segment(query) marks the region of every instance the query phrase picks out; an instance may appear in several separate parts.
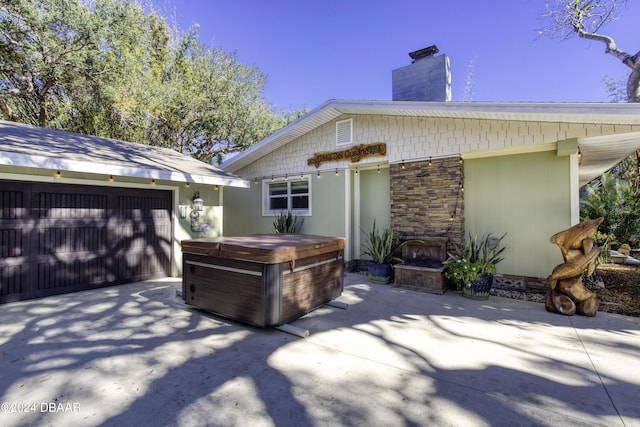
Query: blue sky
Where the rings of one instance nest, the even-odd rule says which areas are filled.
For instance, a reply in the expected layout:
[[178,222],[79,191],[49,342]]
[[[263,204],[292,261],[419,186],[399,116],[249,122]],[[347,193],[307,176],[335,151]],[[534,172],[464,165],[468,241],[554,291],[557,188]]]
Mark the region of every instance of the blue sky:
[[[468,67],[472,58],[476,57],[473,84],[473,101],[600,102],[608,102],[604,76],[619,79],[628,76],[627,68],[614,57],[604,54],[604,45],[576,38],[566,41],[536,37],[544,0],[365,0],[154,0],[156,7],[182,30],[186,30],[193,24],[199,24],[199,41],[207,46],[236,54],[241,62],[258,67],[268,78],[263,96],[279,110],[314,108],[329,99],[391,100],[391,70],[410,64],[409,52],[434,44],[451,59],[453,102],[462,100]],[[619,47],[632,54],[640,50],[640,0],[630,0],[620,20],[600,31],[613,37]]]

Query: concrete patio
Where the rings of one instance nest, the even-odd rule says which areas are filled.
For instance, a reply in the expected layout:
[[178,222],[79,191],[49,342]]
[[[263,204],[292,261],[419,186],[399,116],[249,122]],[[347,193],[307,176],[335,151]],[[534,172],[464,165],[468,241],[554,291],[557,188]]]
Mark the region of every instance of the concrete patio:
[[433,295],[373,284],[363,275],[347,274],[342,302],[350,304],[346,310],[325,306],[292,323],[311,332],[307,340],[275,330],[260,329],[229,321],[188,307],[175,295],[181,281],[174,279],[143,282],[0,306],[0,426],[172,426],[410,426],[496,426],[567,425],[640,426],[640,319],[601,313],[594,318],[568,317],[546,312],[542,304],[492,297],[486,302],[469,300],[456,293]]

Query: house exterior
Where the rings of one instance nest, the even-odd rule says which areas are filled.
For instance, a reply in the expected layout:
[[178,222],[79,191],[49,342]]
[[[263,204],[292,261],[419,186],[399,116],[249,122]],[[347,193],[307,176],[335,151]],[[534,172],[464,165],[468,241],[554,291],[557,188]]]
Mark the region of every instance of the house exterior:
[[[166,276],[180,276],[182,268],[181,240],[203,236],[214,237],[223,234],[222,189],[226,187],[249,187],[247,181],[173,150],[0,121],[0,303]],[[193,211],[193,200],[197,195],[204,205],[201,211]]]
[[549,241],[550,236],[579,222],[579,188],[613,166],[640,147],[640,105],[626,104],[518,103],[463,103],[451,102],[330,100],[303,117],[222,164],[222,168],[251,182],[250,188],[225,188],[224,193],[224,228],[226,235],[271,231],[274,216],[287,209],[304,218],[302,233],[347,237],[345,260],[362,259],[362,235],[374,225],[390,225],[398,236],[447,236],[450,245],[463,240],[465,235],[491,233],[497,236],[507,233],[505,259],[498,267],[498,273],[508,276],[544,279],[562,259],[559,251]]

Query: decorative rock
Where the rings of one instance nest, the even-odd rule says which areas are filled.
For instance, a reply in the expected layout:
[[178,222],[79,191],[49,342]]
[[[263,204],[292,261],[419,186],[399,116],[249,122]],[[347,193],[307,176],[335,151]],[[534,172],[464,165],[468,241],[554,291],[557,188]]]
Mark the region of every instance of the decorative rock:
[[629,256],[631,251],[631,249],[630,245],[625,243],[626,244],[622,244],[618,249],[618,253],[619,252],[624,255]]

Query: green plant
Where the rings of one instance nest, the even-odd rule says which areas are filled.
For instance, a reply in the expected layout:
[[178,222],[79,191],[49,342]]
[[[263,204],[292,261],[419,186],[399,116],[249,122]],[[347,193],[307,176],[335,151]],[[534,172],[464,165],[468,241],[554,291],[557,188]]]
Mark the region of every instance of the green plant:
[[277,216],[273,222],[273,226],[276,233],[287,234],[297,234],[302,226],[305,218],[298,217],[294,215],[289,211],[286,213],[282,212]]
[[506,233],[499,238],[493,238],[491,234],[484,235],[478,240],[477,234],[473,237],[469,233],[469,238],[465,243],[455,245],[453,251],[448,253],[449,257],[444,263],[446,267],[444,274],[445,278],[452,280],[459,286],[463,284],[469,288],[472,281],[479,279],[482,275],[494,274],[496,270],[496,265],[504,259],[501,255],[507,249],[500,244],[506,235]]
[[444,274],[446,278],[454,281],[455,283],[465,285],[468,289],[472,282],[487,274],[494,274],[496,270],[494,264],[488,264],[477,261],[473,262],[465,258],[453,260],[446,262],[447,267]]
[[640,195],[634,187],[610,173],[605,173],[600,178],[589,183],[586,188],[586,194],[581,200],[581,221],[603,217],[604,221],[599,227],[599,233],[608,236],[608,241],[614,248],[624,243],[637,244],[640,240],[640,221],[638,221],[638,215],[640,211]]
[[363,254],[371,257],[373,262],[381,264],[388,264],[394,261],[401,261],[403,260],[395,255],[406,245],[411,242],[411,240],[403,241],[393,236],[393,232],[391,228],[385,225],[380,232],[377,228],[375,220],[374,221],[372,229],[366,236],[363,244],[364,248]]

